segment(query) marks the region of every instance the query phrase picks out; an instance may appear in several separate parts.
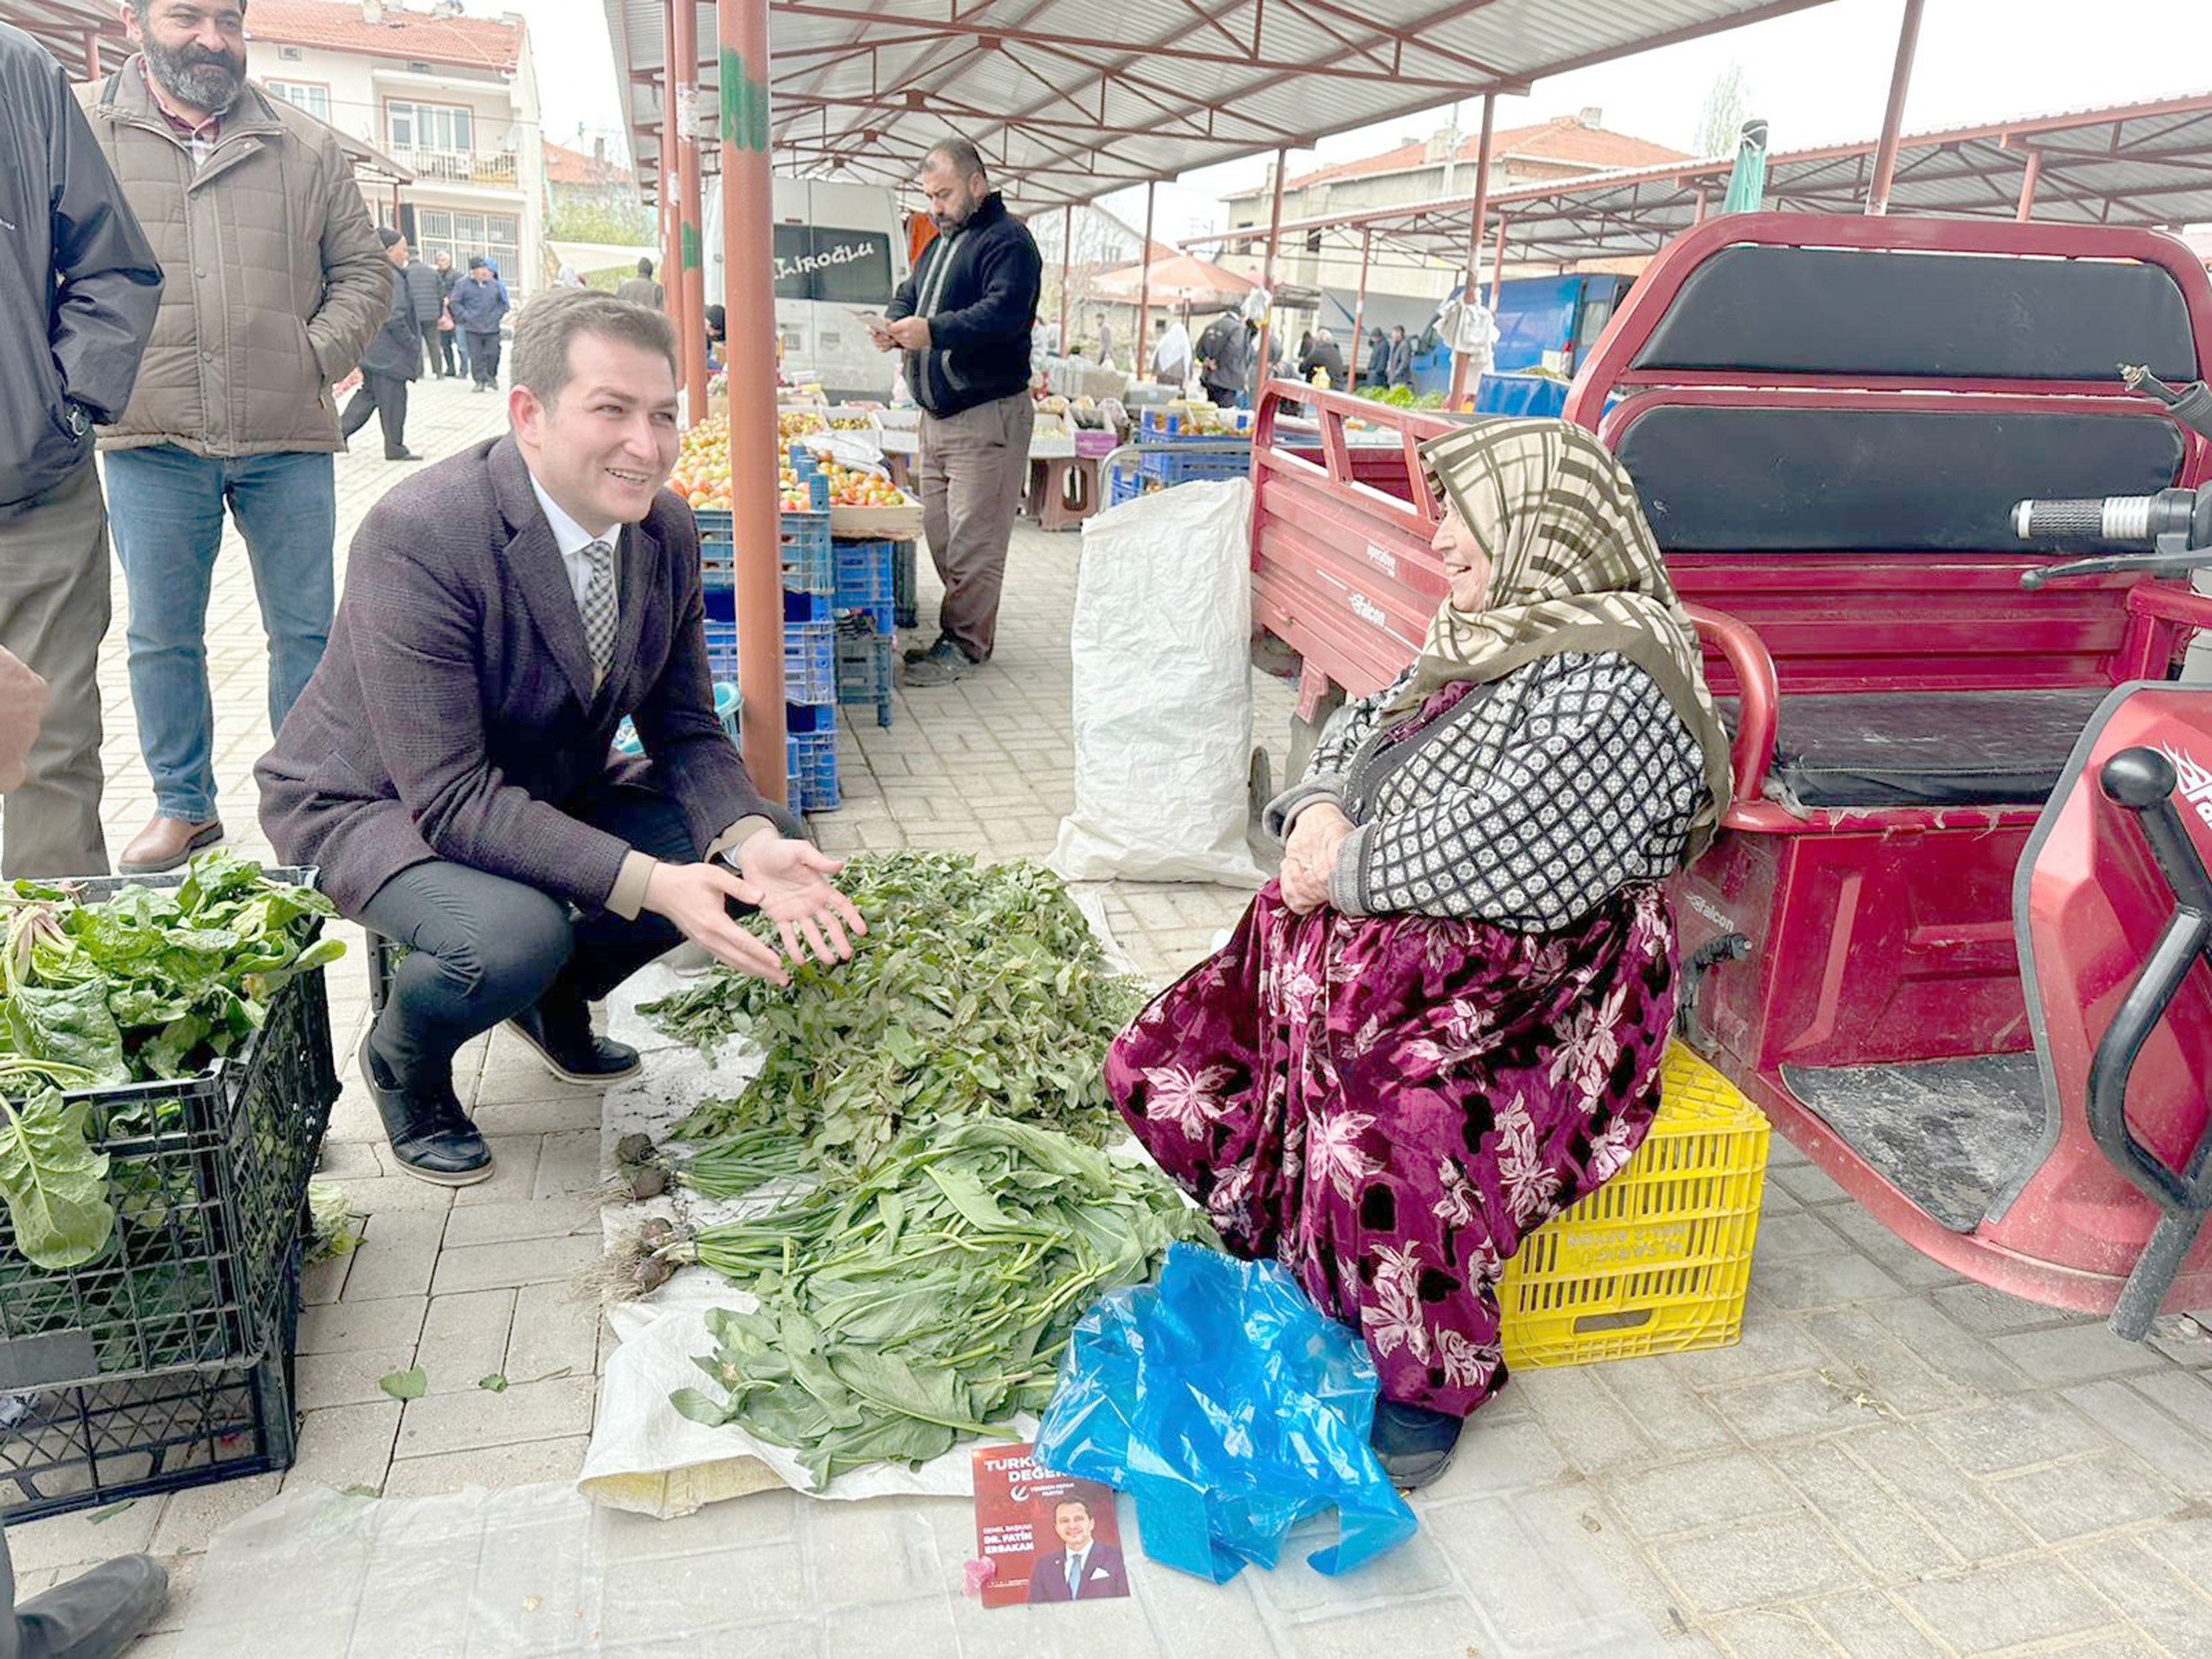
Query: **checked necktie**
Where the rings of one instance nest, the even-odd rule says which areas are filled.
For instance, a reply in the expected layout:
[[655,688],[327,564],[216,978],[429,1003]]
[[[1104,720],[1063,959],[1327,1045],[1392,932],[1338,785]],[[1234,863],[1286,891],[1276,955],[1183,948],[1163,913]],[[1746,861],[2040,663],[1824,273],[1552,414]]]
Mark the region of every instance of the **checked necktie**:
[[591,569],[580,609],[596,682],[603,680],[611,665],[618,623],[618,601],[613,572],[614,548],[605,540],[595,540],[583,549]]

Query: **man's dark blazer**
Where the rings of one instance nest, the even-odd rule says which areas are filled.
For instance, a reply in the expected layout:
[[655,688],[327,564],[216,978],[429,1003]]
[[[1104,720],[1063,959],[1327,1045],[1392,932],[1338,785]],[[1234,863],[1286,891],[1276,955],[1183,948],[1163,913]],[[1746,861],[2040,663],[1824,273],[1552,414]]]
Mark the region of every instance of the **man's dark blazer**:
[[[1085,1564],[1080,1599],[1129,1594],[1124,1557],[1118,1548],[1094,1540]],[[1064,1602],[1071,1600],[1066,1577],[1067,1551],[1064,1548],[1035,1558],[1031,1568],[1027,1600],[1030,1603]]]
[[[257,769],[264,829],[280,858],[320,868],[320,887],[350,916],[403,868],[442,859],[517,880],[589,909],[607,901],[629,848],[621,839],[570,816],[560,806],[605,773],[660,789],[683,810],[699,849],[741,818],[757,814],[789,824],[760,796],[712,710],[695,523],[687,507],[664,490],[643,524],[623,529],[619,552],[619,627],[610,672],[595,694],[587,640],[567,570],[511,435],[456,455],[396,486],[368,513],[353,541],[343,599],[322,662]],[[611,741],[624,714],[632,715],[648,759],[610,764]]]

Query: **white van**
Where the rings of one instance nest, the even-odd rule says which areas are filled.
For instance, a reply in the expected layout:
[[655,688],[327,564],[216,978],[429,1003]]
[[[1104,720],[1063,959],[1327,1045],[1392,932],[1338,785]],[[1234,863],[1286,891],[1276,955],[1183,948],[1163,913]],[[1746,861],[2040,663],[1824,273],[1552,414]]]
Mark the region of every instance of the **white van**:
[[[778,177],[773,180],[776,322],[783,347],[782,376],[792,383],[820,382],[833,401],[888,400],[898,360],[896,354],[878,352],[856,313],[882,314],[908,273],[903,223],[895,192],[880,187]],[[719,191],[709,190],[703,206],[709,303],[723,303],[721,203]]]

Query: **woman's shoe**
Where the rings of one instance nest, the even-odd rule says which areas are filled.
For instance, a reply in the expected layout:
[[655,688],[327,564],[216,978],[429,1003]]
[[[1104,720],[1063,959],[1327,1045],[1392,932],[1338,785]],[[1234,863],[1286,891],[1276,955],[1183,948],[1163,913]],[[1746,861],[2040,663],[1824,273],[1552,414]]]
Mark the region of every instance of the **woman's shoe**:
[[1463,1418],[1379,1397],[1371,1432],[1371,1442],[1386,1475],[1400,1491],[1410,1491],[1435,1480],[1448,1467],[1463,1425]]
[[493,1172],[492,1153],[447,1087],[433,1096],[399,1087],[373,1053],[373,1027],[363,1038],[357,1056],[359,1068],[383,1122],[393,1152],[405,1172],[431,1184],[447,1187],[470,1186],[488,1179]]

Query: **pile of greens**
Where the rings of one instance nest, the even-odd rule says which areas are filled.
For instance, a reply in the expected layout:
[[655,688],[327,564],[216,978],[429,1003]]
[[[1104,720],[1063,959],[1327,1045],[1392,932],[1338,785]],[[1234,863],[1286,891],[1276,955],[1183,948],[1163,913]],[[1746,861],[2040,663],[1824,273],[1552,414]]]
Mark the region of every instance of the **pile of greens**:
[[662,1224],[643,1240],[664,1261],[702,1263],[750,1287],[760,1301],[757,1313],[717,1310],[707,1317],[717,1351],[696,1361],[719,1394],[680,1389],[672,1402],[686,1417],[713,1426],[736,1422],[761,1440],[794,1448],[818,1486],[841,1470],[883,1461],[927,1461],[966,1436],[1002,1435],[1017,1412],[1041,1410],[1055,1388],[1056,1361],[1079,1317],[1100,1294],[1146,1279],[1172,1240],[1216,1242],[1202,1220],[1150,1165],[1125,1164],[1049,1128],[982,1115],[906,1132],[870,1173],[848,1188],[822,1184],[763,1217],[677,1238]]
[[159,1134],[161,1105],[133,1107],[146,1120],[95,1124],[91,1102],[63,1099],[64,1093],[196,1075],[246,1044],[262,1024],[270,1001],[291,978],[335,959],[343,946],[314,937],[319,918],[334,913],[330,902],[311,889],[267,879],[255,864],[219,850],[197,858],[175,888],[125,887],[100,903],[80,903],[67,887],[19,880],[0,891],[0,1199],[4,1199],[15,1248],[41,1270],[84,1265],[111,1246],[118,1214],[156,1223],[194,1194],[169,1189],[180,1177],[154,1161],[115,1160],[92,1144]]
[[798,965],[788,991],[726,970],[641,1010],[664,1032],[713,1055],[731,1035],[749,1039],[766,1056],[763,1071],[735,1100],[707,1101],[682,1126],[705,1191],[718,1157],[721,1192],[742,1192],[775,1175],[817,1171],[841,1179],[869,1171],[909,1125],[982,1111],[1050,1127],[1096,1146],[1118,1131],[1101,1077],[1106,1046],[1143,1002],[1143,982],[1110,972],[1100,945],[1056,876],[1027,862],[980,868],[967,856],[914,850],[852,858],[839,882],[867,918],[870,933],[849,964]]
[[1440,409],[1447,400],[1444,394],[1437,393],[1417,394],[1409,385],[1385,388],[1370,385],[1361,388],[1357,395],[1363,398],[1399,409]]

